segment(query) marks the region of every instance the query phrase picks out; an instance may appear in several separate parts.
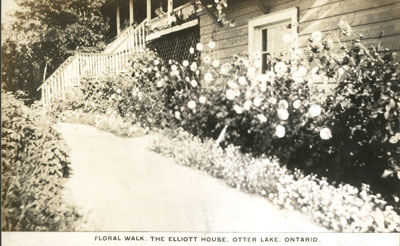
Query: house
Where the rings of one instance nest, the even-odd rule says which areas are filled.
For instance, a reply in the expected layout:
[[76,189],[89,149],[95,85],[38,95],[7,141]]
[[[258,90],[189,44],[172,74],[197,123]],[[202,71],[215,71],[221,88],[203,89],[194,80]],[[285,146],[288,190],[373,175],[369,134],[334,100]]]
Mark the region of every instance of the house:
[[[394,51],[400,50],[400,0],[244,0],[227,0],[228,6],[223,11],[227,20],[234,20],[235,26],[222,26],[214,9],[216,0],[108,0],[101,11],[109,18],[116,37],[101,54],[78,54],[70,58],[41,85],[43,103],[48,104],[53,97],[62,96],[74,86],[78,84],[83,73],[99,76],[103,73],[109,71],[118,73],[127,61],[129,55],[142,50],[146,46],[153,48],[165,59],[172,59],[180,61],[184,59],[190,59],[189,47],[194,47],[197,42],[203,43],[205,48],[202,54],[209,53],[207,43],[214,41],[216,46],[212,53],[222,62],[226,62],[232,59],[233,54],[252,54],[259,51],[263,62],[262,70],[266,71],[268,56],[275,53],[283,53],[293,46],[301,48],[307,45],[310,34],[317,30],[322,32],[337,31],[339,21],[343,20],[348,22],[356,33],[362,33],[364,43],[377,43],[381,32],[385,34],[380,40],[384,46]],[[341,37],[342,41],[349,41],[353,37]]]

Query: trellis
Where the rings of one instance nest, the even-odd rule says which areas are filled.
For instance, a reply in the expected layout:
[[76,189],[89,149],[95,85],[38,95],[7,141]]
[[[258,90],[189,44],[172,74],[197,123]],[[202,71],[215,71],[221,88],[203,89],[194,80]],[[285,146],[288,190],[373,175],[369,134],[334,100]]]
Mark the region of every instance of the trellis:
[[190,55],[189,49],[192,47],[196,48],[196,44],[200,41],[200,36],[199,25],[176,32],[168,34],[159,38],[153,40],[148,43],[147,47],[148,47],[158,53],[165,61],[174,60],[178,62],[182,62],[184,60],[192,61],[196,59],[196,53]]

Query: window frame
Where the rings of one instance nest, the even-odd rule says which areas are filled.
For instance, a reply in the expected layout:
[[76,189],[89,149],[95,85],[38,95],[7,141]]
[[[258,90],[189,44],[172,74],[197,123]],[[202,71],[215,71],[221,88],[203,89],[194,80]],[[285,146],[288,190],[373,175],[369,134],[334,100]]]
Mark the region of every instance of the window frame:
[[271,13],[254,18],[248,21],[248,52],[249,56],[255,52],[262,53],[262,30],[266,30],[265,26],[272,25],[272,24],[287,21],[291,21],[292,31],[292,38],[293,36],[292,45],[293,49],[298,47],[298,7],[294,7],[283,10]]

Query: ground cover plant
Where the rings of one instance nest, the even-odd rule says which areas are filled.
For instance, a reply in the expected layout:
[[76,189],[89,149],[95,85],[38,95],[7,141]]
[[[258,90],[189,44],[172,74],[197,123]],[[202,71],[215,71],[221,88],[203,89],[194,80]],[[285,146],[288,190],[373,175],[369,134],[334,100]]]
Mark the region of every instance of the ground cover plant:
[[1,199],[2,217],[2,230],[7,231],[73,231],[80,216],[74,208],[63,201],[63,186],[71,171],[68,150],[59,133],[52,128],[53,122],[50,117],[46,117],[41,108],[34,105],[29,108],[9,93],[2,93],[1,99],[2,109],[1,163],[2,183]]
[[177,130],[166,130],[161,132],[159,137],[154,140],[150,150],[172,157],[180,164],[192,167],[206,172],[215,177],[222,178],[230,185],[248,192],[259,194],[281,208],[295,209],[312,216],[315,221],[332,230],[342,232],[400,232],[400,218],[392,206],[388,204],[379,194],[372,194],[367,184],[359,188],[346,184],[341,184],[337,186],[328,183],[326,179],[317,178],[316,175],[305,175],[299,169],[292,171],[281,165],[277,160],[266,157],[254,158],[241,152],[238,148],[231,145],[224,149],[216,145],[214,140],[204,141],[188,133],[182,129]]

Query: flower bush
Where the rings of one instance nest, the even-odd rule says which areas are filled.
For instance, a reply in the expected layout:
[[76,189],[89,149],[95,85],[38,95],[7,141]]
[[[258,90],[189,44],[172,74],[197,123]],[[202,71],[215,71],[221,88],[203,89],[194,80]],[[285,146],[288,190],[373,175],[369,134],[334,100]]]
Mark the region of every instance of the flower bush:
[[[311,38],[311,43],[308,56],[310,62],[316,63],[321,77],[326,80],[333,79],[337,84],[330,93],[326,93],[326,99],[321,104],[323,112],[317,123],[313,128],[319,132],[319,136],[312,133],[312,128],[299,131],[301,135],[296,138],[302,142],[292,155],[287,163],[293,166],[299,167],[309,173],[317,173],[333,179],[355,184],[366,183],[371,184],[375,190],[399,197],[400,183],[400,145],[399,141],[400,133],[400,108],[399,65],[394,58],[395,54],[379,46],[365,47],[361,41],[363,36],[359,36],[347,47],[340,43],[342,52],[338,55],[330,53],[330,41],[329,36],[322,36],[318,34]],[[342,32],[346,35],[355,35],[349,26],[341,23]],[[315,47],[325,47],[325,49],[317,48]],[[319,110],[313,110],[319,114]],[[388,176],[382,179],[382,175]]]
[[160,58],[156,56],[154,52],[148,51],[131,56],[131,63],[127,66],[123,72],[117,75],[109,73],[106,77],[93,79],[88,79],[82,82],[81,90],[84,96],[85,103],[83,109],[84,112],[93,113],[106,114],[108,110],[114,111],[128,122],[135,124],[139,122],[145,127],[160,127],[166,124],[164,117],[163,98],[155,80],[160,77],[163,69],[164,71],[163,63]]
[[70,164],[67,147],[58,132],[52,128],[52,119],[44,115],[41,108],[34,105],[29,108],[11,94],[2,92],[2,145],[1,156],[2,190],[1,194],[2,222],[2,230],[9,231],[73,231],[80,216],[74,208],[63,201],[62,187],[70,173]]
[[256,158],[241,153],[239,149],[230,145],[224,150],[216,145],[214,141],[208,140],[204,141],[182,130],[161,132],[159,137],[154,140],[151,150],[173,157],[178,163],[205,171],[214,176],[222,178],[229,184],[245,191],[259,194],[278,206],[287,209],[295,209],[312,216],[314,220],[329,229],[340,232],[400,232],[400,218],[392,206],[388,205],[386,201],[382,199],[380,194],[375,195],[371,193],[368,186],[364,185],[360,188],[345,184],[335,186],[328,183],[326,179],[321,179],[313,175],[305,175],[299,170],[290,171],[276,161],[266,157]]

